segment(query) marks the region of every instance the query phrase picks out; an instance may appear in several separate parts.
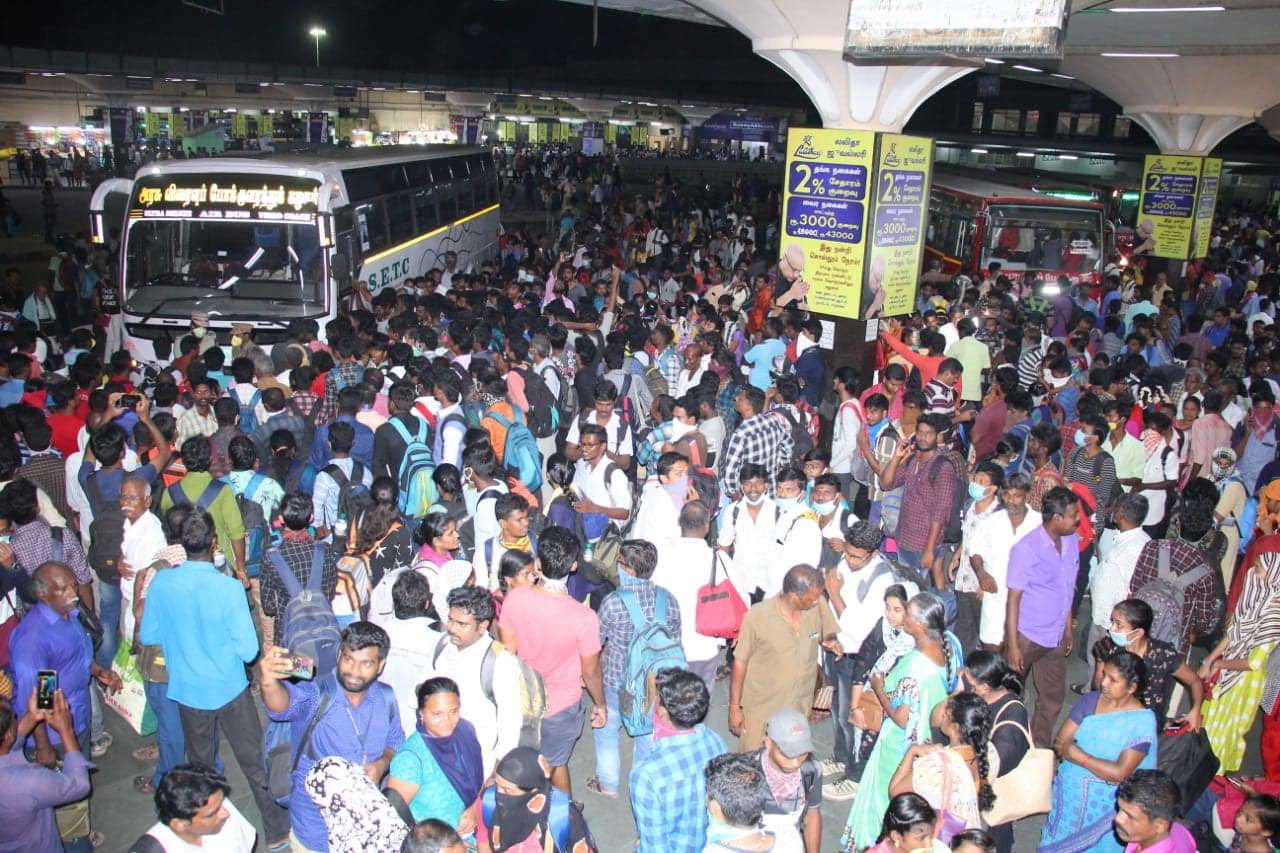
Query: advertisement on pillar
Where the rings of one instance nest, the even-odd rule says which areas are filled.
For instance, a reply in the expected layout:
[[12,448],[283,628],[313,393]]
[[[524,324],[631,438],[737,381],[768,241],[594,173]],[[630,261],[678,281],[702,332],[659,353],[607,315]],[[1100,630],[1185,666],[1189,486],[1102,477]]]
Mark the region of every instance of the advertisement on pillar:
[[921,269],[933,157],[933,140],[928,138],[881,133],[876,160],[877,166],[874,182],[875,193],[866,281],[862,295],[860,317],[868,319],[909,314],[915,311],[916,292]]
[[1212,232],[1213,221],[1222,169],[1222,160],[1217,158],[1204,158],[1199,191],[1197,199],[1194,225],[1192,235],[1192,258],[1202,258],[1208,255]]
[[781,252],[791,267],[810,284],[806,302],[814,313],[854,319],[859,315],[866,247],[865,232],[875,150],[875,132],[869,131],[795,128],[788,130]]
[[1188,258],[1196,216],[1197,196],[1204,158],[1193,156],[1167,155],[1148,155],[1145,159],[1136,240],[1142,242],[1150,241],[1152,248],[1150,254],[1160,257],[1183,260]]

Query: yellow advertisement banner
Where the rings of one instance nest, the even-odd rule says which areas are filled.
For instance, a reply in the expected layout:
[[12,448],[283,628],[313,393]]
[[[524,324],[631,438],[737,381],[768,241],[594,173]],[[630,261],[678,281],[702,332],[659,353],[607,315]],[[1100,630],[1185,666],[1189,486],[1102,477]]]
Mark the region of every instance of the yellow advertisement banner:
[[1204,158],[1194,220],[1191,258],[1202,258],[1208,255],[1212,232],[1213,221],[1222,169],[1223,160],[1215,158]]
[[784,186],[781,251],[789,266],[811,284],[806,301],[815,313],[854,319],[859,316],[866,248],[865,233],[875,151],[875,133],[870,131],[790,128],[787,137],[786,177]]
[[880,137],[874,184],[874,207],[866,282],[862,296],[859,316],[868,319],[914,313],[928,218],[928,205],[933,159],[933,139],[883,133]]
[[1191,245],[1203,159],[1195,156],[1165,155],[1147,155],[1145,161],[1138,219],[1138,235],[1149,234],[1154,241],[1153,255],[1173,259],[1188,259]]

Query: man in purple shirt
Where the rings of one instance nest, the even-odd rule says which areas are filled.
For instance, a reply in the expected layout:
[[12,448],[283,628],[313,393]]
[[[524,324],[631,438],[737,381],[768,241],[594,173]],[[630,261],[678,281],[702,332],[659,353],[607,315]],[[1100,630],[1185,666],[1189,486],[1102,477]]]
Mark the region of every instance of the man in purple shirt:
[[1036,687],[1037,696],[1030,728],[1037,746],[1048,747],[1052,744],[1052,731],[1063,704],[1066,681],[1066,660],[1072,650],[1070,611],[1079,563],[1076,531],[1079,524],[1079,499],[1069,488],[1057,487],[1048,492],[1043,499],[1043,525],[1016,543],[1010,554],[1007,583],[1008,597],[1006,608],[1005,651],[1010,665],[1021,674],[1030,673]]
[[[20,720],[15,709],[7,702],[0,700],[0,789],[6,793],[0,800],[0,849],[28,851],[90,851],[92,846],[88,835],[62,845],[54,813],[56,806],[85,799],[90,793],[89,772],[91,765],[81,751],[76,736],[70,707],[60,689],[54,695],[53,710],[36,710],[34,689],[27,694],[26,711]],[[28,762],[20,745],[42,722],[57,733],[64,750],[62,769],[49,769],[36,762]]]

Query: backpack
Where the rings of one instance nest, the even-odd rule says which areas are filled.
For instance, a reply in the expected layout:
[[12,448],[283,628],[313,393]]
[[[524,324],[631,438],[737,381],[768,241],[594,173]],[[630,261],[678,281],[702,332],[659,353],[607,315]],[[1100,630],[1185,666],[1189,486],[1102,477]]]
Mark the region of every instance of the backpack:
[[[550,802],[546,830],[547,834],[541,846],[548,853],[570,853],[571,821],[571,804],[569,796],[553,786],[550,789]],[[491,785],[482,792],[482,819],[486,827],[492,828],[493,815],[496,809],[496,786]],[[593,853],[599,849],[587,830],[584,853]],[[586,824],[584,820],[581,824],[586,831]]]
[[651,707],[651,680],[659,670],[672,667],[682,668],[687,665],[679,635],[672,635],[667,626],[667,618],[669,593],[660,588],[655,590],[654,618],[648,620],[634,591],[619,588],[616,593],[625,607],[635,631],[623,658],[623,680],[619,688],[619,708],[626,731],[634,737],[652,732]]
[[[207,511],[209,507],[216,499],[223,489],[227,487],[227,483],[215,479],[210,482],[203,491],[195,503],[196,508]],[[167,491],[173,504],[187,506],[192,504],[181,487],[181,482],[175,482],[168,487]]]
[[[525,660],[507,650],[500,641],[492,641],[480,664],[480,686],[489,703],[495,703],[494,678],[496,660],[500,654],[508,654],[515,662],[519,672],[521,711],[521,727],[518,745],[538,749],[541,743],[541,724],[547,708],[547,694],[543,679]],[[440,638],[432,658],[433,670],[449,639],[446,635]]]
[[278,550],[273,548],[267,556],[276,571],[289,598],[281,617],[283,645],[292,652],[310,657],[315,663],[315,679],[319,681],[336,671],[341,632],[329,601],[323,596],[323,567],[329,547],[324,543],[315,543],[311,565],[305,588],[301,585]]
[[1162,539],[1156,543],[1158,550],[1157,577],[1142,586],[1133,596],[1148,602],[1154,614],[1154,620],[1147,636],[1168,643],[1182,651],[1185,639],[1185,627],[1182,623],[1183,606],[1188,588],[1210,574],[1211,568],[1204,563],[1189,571],[1176,575],[1170,570],[1172,541]]
[[614,409],[619,416],[622,424],[619,434],[622,435],[624,430],[629,430],[634,437],[637,425],[639,425],[638,417],[629,394],[633,377],[629,374],[624,377]]
[[942,452],[936,459],[931,462],[927,477],[931,486],[935,483],[940,473],[942,464],[950,463],[955,470],[957,478],[957,486],[953,494],[951,512],[942,534],[941,543],[959,543],[962,537],[963,511],[965,502],[968,496],[966,485],[968,475],[966,463],[953,453]]
[[246,574],[251,578],[259,577],[271,538],[270,526],[261,506],[254,499],[266,476],[261,472],[254,472],[242,493],[236,493],[232,486],[247,535],[245,544],[246,566]]
[[404,441],[406,446],[400,461],[397,477],[399,508],[402,514],[414,519],[422,519],[439,497],[433,477],[435,460],[430,443],[429,428],[426,422],[419,420],[417,434],[412,437],[404,423],[399,417],[392,417],[387,421]]
[[242,433],[251,436],[255,434],[259,426],[256,413],[256,408],[261,399],[261,390],[256,388],[247,403],[242,400],[238,391],[234,395],[240,409],[238,428]]
[[549,389],[549,385],[545,380],[546,371],[551,371],[558,379],[559,393],[555,400],[555,407],[560,424],[569,423],[579,410],[576,390],[572,382],[566,380],[562,373],[553,365],[549,365],[541,370],[539,375],[544,385]]
[[287,408],[294,414],[305,421],[305,440],[302,446],[298,447],[296,451],[297,458],[308,459],[316,428],[316,420],[322,405],[318,400],[311,406],[310,411],[304,414],[296,402],[291,397],[286,403]]
[[519,368],[514,371],[524,380],[524,392],[529,408],[527,417],[529,430],[538,438],[546,438],[556,433],[562,421],[557,406],[557,399],[552,395],[549,387],[541,377],[530,369]]
[[507,429],[503,455],[504,467],[513,471],[531,492],[537,492],[541,488],[543,481],[543,461],[534,436],[525,423],[523,417],[518,409],[513,409],[515,418],[512,422],[495,410],[486,414]]
[[657,397],[670,394],[669,382],[659,367],[655,363],[646,367],[643,376],[652,397],[656,399]]
[[813,439],[802,417],[793,417],[789,409],[774,409],[789,429],[793,445],[792,459],[801,459],[815,448]]
[[352,474],[349,478],[337,464],[332,462],[323,469],[339,487],[339,491],[337,508],[339,515],[345,515],[349,521],[353,521],[374,503],[368,487],[363,483],[364,469],[360,462],[352,461]]
[[87,476],[85,491],[93,512],[93,519],[89,528],[90,540],[86,556],[87,563],[103,582],[117,584],[121,581],[119,564],[122,552],[124,529],[124,518],[119,501],[109,502],[104,500],[97,481],[97,472]]

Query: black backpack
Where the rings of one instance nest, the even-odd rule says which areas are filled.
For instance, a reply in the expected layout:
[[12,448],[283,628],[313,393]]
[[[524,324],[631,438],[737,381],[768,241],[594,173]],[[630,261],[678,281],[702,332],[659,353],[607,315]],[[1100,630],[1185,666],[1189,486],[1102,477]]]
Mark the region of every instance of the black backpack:
[[555,375],[558,380],[559,394],[556,398],[555,405],[560,424],[567,424],[577,415],[579,407],[576,390],[572,381],[567,379],[554,365],[548,365],[539,372],[539,377],[549,390],[549,384],[544,380],[548,371]]
[[121,579],[119,569],[124,531],[124,518],[119,501],[108,502],[104,499],[97,481],[97,471],[87,476],[85,492],[93,512],[93,520],[90,526],[90,542],[86,557],[88,564],[104,583],[118,584]]
[[555,434],[561,423],[556,397],[552,394],[548,385],[538,374],[528,368],[518,368],[514,371],[524,380],[524,394],[529,406],[526,418],[528,428],[536,438],[546,438]]
[[927,476],[930,485],[935,484],[943,464],[951,464],[955,470],[957,478],[957,486],[953,495],[950,515],[943,532],[942,543],[959,543],[962,537],[963,509],[968,496],[967,487],[968,472],[966,463],[955,452],[941,452],[931,463]]
[[353,460],[351,477],[347,476],[338,465],[332,462],[323,469],[339,487],[337,510],[340,515],[344,515],[352,525],[374,502],[368,487],[364,485],[363,480],[365,470],[361,463]]
[[782,418],[785,424],[789,429],[793,443],[792,460],[799,460],[814,449],[815,445],[802,417],[798,415],[793,417],[790,409],[779,408],[775,410]]

